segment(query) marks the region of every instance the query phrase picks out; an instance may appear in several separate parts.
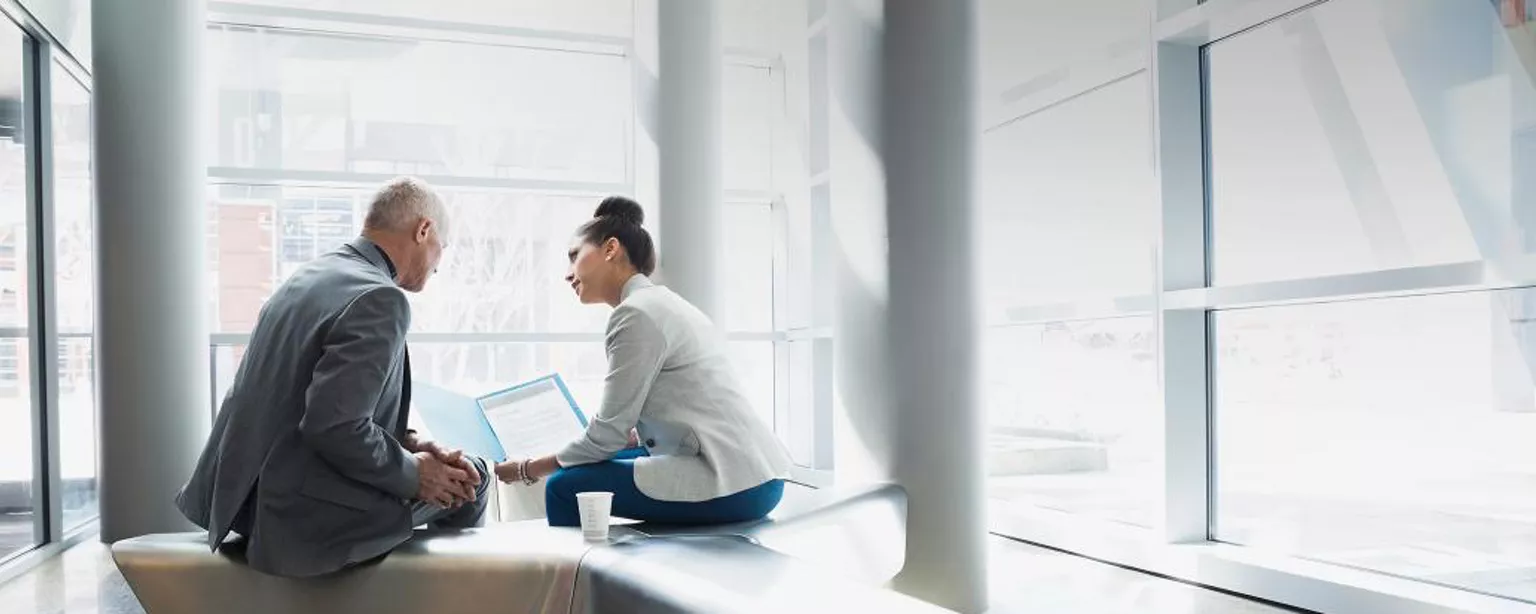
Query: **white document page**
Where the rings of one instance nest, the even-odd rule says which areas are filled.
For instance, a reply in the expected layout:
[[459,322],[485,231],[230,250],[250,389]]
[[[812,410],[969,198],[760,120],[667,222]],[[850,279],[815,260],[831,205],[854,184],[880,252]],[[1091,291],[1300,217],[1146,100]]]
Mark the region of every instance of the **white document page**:
[[558,452],[568,444],[584,435],[584,430],[571,404],[553,380],[546,380],[523,388],[483,398],[480,402],[490,426],[510,459],[542,456]]

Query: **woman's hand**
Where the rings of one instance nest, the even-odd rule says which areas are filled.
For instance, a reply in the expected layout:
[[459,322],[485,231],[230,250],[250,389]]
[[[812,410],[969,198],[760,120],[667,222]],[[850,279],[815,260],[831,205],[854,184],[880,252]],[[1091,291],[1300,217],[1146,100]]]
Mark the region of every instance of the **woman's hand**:
[[504,483],[511,484],[522,482],[532,484],[558,471],[560,466],[555,456],[551,455],[543,458],[511,460],[496,465],[495,472],[498,480]]
[[519,471],[521,466],[521,460],[510,460],[508,461],[496,464],[493,470],[497,480],[505,484],[512,484],[520,482],[521,478]]

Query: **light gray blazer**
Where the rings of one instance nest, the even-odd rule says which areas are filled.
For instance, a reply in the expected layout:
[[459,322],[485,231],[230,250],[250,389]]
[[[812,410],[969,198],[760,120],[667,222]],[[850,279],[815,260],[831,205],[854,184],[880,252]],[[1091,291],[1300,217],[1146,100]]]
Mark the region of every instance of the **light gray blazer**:
[[395,284],[386,256],[371,242],[361,238],[301,268],[275,292],[262,309],[241,364],[193,474],[175,500],[185,517],[208,531],[209,546],[217,548],[235,525],[249,538],[246,553],[250,566],[265,573],[298,577],[325,574],[384,554],[412,535],[410,501],[418,492],[418,462],[401,446],[408,418],[408,361],[404,345],[411,314],[404,292]]
[[646,276],[636,275],[624,286],[621,302],[609,318],[606,337],[608,364],[603,404],[583,436],[556,455],[563,467],[609,460],[627,445],[628,429],[635,427],[650,456],[635,460],[635,484],[642,493],[656,500],[696,502],[733,494],[788,475],[792,460],[780,441],[752,408],[732,370],[722,338],[706,315],[669,289],[653,284]]

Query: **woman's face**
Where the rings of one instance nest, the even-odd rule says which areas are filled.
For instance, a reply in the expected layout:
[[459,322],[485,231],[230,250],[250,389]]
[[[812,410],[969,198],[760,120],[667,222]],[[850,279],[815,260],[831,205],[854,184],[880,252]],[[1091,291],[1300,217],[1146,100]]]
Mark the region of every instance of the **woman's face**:
[[616,240],[610,239],[601,245],[595,245],[577,236],[568,251],[569,265],[565,279],[572,288],[581,303],[586,304],[607,303],[616,305],[623,281],[616,281],[616,258],[620,249]]

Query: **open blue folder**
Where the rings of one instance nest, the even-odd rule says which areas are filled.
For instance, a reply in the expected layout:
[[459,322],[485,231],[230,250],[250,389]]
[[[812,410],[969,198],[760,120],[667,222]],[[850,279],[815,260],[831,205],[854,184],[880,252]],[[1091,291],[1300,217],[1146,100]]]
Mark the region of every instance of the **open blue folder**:
[[[488,408],[501,410],[536,395],[548,396],[557,393],[563,400],[563,407],[555,408],[546,403],[533,411],[555,411],[559,415],[546,415],[525,421],[529,429],[553,427],[562,432],[578,431],[586,427],[587,419],[558,374],[552,374],[478,397],[465,396],[419,380],[412,380],[413,407],[422,418],[434,439],[446,446],[463,450],[467,454],[481,457],[494,462],[505,462],[508,457],[508,451],[487,413]],[[569,423],[565,423],[564,410],[570,411]],[[520,454],[532,454],[536,451],[521,450]],[[538,434],[530,433],[536,440]]]

